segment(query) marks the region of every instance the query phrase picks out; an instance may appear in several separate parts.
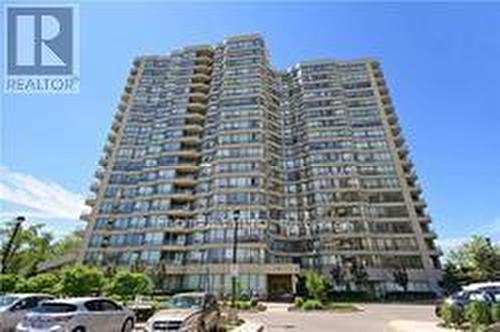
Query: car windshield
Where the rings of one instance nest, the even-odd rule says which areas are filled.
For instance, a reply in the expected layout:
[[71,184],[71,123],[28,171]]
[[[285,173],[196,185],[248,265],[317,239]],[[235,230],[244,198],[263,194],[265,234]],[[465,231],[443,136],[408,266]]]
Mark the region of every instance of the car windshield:
[[203,297],[199,296],[176,296],[178,297],[174,297],[167,301],[162,303],[161,307],[166,308],[177,308],[182,309],[197,308],[202,307],[203,303]]
[[8,306],[15,302],[18,298],[19,297],[14,296],[6,295],[4,296],[0,296],[0,307],[3,307]]
[[34,312],[41,313],[64,313],[77,311],[77,307],[75,305],[66,303],[56,303],[53,302],[49,303],[42,303],[41,305],[34,309]]

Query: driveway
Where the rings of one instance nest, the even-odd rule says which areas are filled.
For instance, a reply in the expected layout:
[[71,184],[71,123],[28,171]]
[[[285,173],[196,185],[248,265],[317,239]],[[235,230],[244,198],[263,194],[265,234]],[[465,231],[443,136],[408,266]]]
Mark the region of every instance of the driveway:
[[387,331],[387,326],[390,321],[397,320],[430,321],[438,322],[434,315],[434,307],[430,305],[381,304],[360,304],[365,309],[361,312],[349,313],[309,312],[286,311],[289,304],[267,303],[268,308],[265,312],[259,313],[239,313],[243,318],[263,324],[266,328],[265,331],[273,332],[284,331],[288,332],[301,331],[310,332],[337,331],[382,332]]

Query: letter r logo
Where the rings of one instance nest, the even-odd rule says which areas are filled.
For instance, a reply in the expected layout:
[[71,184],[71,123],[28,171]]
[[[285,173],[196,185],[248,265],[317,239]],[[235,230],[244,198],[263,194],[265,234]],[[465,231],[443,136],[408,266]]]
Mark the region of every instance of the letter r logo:
[[73,47],[72,42],[73,30],[73,8],[69,7],[7,7],[7,71],[9,75],[67,75],[72,74],[73,64]]

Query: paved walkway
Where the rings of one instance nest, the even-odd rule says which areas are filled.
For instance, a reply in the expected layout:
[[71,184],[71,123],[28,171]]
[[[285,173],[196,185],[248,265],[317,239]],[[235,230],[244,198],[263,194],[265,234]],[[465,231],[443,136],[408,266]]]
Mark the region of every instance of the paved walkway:
[[330,331],[379,332],[386,332],[390,331],[388,327],[391,321],[400,320],[437,323],[437,320],[434,315],[434,307],[430,305],[379,304],[361,304],[364,310],[360,312],[350,313],[314,312],[307,312],[287,311],[289,304],[267,303],[268,308],[265,312],[259,313],[239,313],[243,318],[261,323],[265,326],[265,331],[274,332],[280,332],[284,331],[289,332],[297,331],[316,332]]

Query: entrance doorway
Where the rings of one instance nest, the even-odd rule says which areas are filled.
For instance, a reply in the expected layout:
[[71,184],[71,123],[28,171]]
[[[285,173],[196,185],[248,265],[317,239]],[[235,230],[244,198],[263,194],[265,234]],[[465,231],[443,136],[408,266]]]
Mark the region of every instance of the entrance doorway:
[[268,296],[270,300],[277,301],[284,301],[288,302],[293,300],[293,294],[292,275],[286,274],[279,274],[275,275],[267,275],[268,292]]

